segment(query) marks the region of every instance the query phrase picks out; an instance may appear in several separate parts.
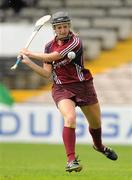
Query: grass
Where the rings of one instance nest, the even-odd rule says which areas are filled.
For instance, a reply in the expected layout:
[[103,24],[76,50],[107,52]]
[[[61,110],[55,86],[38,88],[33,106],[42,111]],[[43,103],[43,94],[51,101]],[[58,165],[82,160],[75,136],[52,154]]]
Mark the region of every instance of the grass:
[[66,173],[65,170],[66,159],[63,145],[36,144],[20,144],[4,143],[0,143],[0,180],[70,180],[102,180],[132,180],[132,156],[131,154],[132,150],[132,146],[112,146],[112,148],[116,150],[120,158],[115,162],[108,159],[99,153],[95,151],[88,145],[77,145],[76,150],[80,156],[81,162],[83,165],[83,170],[79,173],[71,172],[73,173]]

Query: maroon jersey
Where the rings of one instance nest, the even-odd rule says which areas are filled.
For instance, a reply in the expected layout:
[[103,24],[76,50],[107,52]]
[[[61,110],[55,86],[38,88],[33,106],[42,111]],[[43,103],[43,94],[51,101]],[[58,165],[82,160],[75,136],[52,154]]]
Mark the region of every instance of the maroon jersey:
[[[45,51],[46,53],[50,53],[55,51],[59,53],[62,57],[62,59],[55,61],[52,62],[53,70],[53,79],[55,84],[64,84],[76,82],[86,81],[92,79],[92,75],[91,75],[90,71],[84,68],[83,59],[83,49],[82,44],[79,38],[71,32],[70,31],[69,38],[65,40],[64,40],[62,45],[61,46],[57,44],[57,42],[56,38],[49,42],[45,47]],[[72,51],[75,52],[76,55],[75,59],[71,60],[67,57],[67,54]]]

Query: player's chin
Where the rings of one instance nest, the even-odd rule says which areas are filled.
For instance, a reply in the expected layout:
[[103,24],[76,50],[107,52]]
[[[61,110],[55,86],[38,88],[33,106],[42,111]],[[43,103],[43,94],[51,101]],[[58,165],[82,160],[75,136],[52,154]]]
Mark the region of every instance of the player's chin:
[[66,35],[61,35],[57,38],[60,39],[64,39],[68,36]]

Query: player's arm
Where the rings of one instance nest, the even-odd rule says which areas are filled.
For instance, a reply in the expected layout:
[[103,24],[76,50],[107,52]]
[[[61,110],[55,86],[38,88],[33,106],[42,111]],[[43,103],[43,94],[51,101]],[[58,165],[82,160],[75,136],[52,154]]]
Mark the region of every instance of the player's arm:
[[21,49],[21,53],[24,54],[30,58],[31,58],[45,62],[51,62],[59,60],[66,56],[70,51],[74,51],[76,48],[76,52],[79,48],[80,50],[80,41],[78,37],[75,37],[67,46],[67,44],[63,47],[62,45],[62,48],[60,48],[56,51],[50,53],[44,52],[46,53],[42,53],[32,52],[24,48],[25,49]]
[[37,60],[39,60],[45,62],[49,62],[56,61],[62,58],[63,57],[59,54],[61,53],[56,52],[48,53],[42,53],[32,52],[26,49],[22,49],[21,52],[23,54],[29,57],[30,58]]
[[46,78],[50,78],[52,73],[52,65],[50,64],[46,64],[44,63],[43,67],[40,66],[35,63],[28,58],[27,56],[23,55],[22,63],[24,63],[25,64],[38,74],[41,76]]

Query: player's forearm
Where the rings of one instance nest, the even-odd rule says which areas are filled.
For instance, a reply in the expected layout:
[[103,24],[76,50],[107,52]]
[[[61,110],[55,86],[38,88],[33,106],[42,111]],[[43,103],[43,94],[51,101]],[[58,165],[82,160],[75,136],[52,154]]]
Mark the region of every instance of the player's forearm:
[[28,57],[33,59],[38,60],[45,62],[49,62],[56,61],[62,58],[60,54],[58,52],[48,53],[41,53],[33,52],[29,52],[28,55]]
[[45,78],[50,78],[51,76],[51,72],[46,71],[46,70],[38,65],[31,61],[25,64],[29,67],[34,71],[41,76]]

